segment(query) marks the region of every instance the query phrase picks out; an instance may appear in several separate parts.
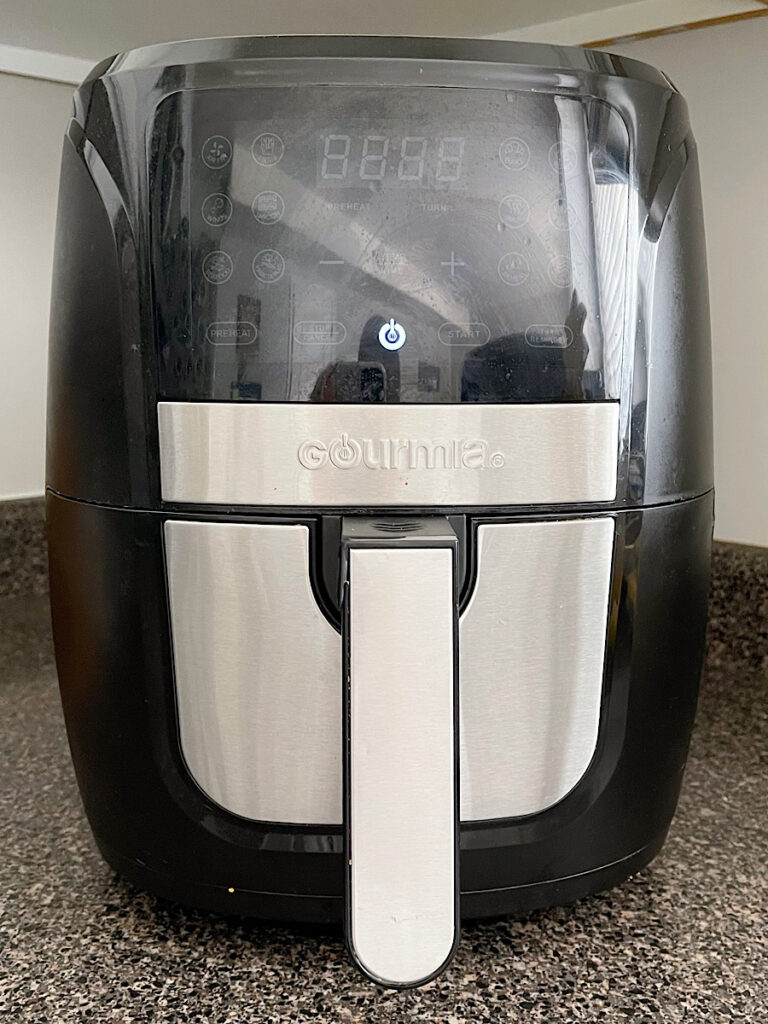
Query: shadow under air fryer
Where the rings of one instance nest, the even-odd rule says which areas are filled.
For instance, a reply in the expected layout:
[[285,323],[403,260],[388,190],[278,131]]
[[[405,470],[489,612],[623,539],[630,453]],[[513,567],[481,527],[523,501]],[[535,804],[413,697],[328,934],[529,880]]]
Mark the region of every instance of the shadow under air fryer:
[[101,63],[78,90],[64,144],[52,316],[47,476],[52,606],[58,671],[73,760],[89,821],[104,858],[133,883],[187,904],[275,920],[342,922],[352,958],[371,979],[394,988],[420,984],[444,969],[457,947],[460,919],[526,912],[610,887],[647,864],[661,847],[677,800],[695,709],[703,645],[713,510],[708,306],[696,150],[683,101],[664,75],[634,61],[586,50],[464,40],[279,37],[207,40],[145,47]]

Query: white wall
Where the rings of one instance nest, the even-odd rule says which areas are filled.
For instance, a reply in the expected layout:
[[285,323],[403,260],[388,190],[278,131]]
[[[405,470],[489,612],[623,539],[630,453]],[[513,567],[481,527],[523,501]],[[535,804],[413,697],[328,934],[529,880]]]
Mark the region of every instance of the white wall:
[[53,243],[61,143],[71,109],[72,87],[8,75],[0,75],[0,499],[42,493],[44,472],[46,359]]
[[706,225],[712,317],[714,370],[716,538],[768,546],[768,17],[633,42],[612,50],[656,65],[666,72],[687,100],[699,150]]

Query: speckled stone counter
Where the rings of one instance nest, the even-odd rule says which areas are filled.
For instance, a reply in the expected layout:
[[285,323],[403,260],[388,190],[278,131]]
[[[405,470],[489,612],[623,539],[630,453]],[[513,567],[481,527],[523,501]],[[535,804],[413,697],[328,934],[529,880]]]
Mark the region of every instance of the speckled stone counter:
[[23,596],[0,601],[0,836],[0,1020],[33,1024],[81,1022],[211,1022],[217,1024],[264,1022],[525,1022],[618,1021],[700,1024],[739,1021],[762,1024],[768,1011],[768,550],[717,544],[707,667],[683,795],[665,848],[648,868],[613,890],[574,904],[517,919],[466,925],[456,961],[444,975],[421,990],[393,994],[366,984],[347,963],[339,933],[268,927],[173,906],[128,887],[100,860],[88,831],[74,781],[57,694],[45,597]]
[[28,593],[43,594],[47,592],[47,555],[45,541],[45,503],[42,497],[20,500],[0,500],[0,598]]

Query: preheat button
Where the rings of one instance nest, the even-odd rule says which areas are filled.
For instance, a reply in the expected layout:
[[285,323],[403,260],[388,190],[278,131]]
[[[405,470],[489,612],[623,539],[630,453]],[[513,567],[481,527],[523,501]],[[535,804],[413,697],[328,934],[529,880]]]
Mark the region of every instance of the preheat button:
[[213,345],[250,345],[257,339],[257,329],[254,323],[246,321],[223,321],[210,323],[206,330],[206,338]]

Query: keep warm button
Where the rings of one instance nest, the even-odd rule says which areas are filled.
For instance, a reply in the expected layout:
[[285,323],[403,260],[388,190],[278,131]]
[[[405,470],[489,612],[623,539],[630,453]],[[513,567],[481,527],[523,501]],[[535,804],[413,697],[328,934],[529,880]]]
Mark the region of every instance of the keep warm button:
[[214,322],[208,325],[206,332],[206,338],[212,345],[250,345],[257,339],[257,328],[253,323],[245,321],[224,322]]
[[441,343],[448,346],[459,346],[482,345],[490,340],[490,330],[486,324],[481,322],[471,322],[469,323],[443,323],[438,330],[438,338]]

